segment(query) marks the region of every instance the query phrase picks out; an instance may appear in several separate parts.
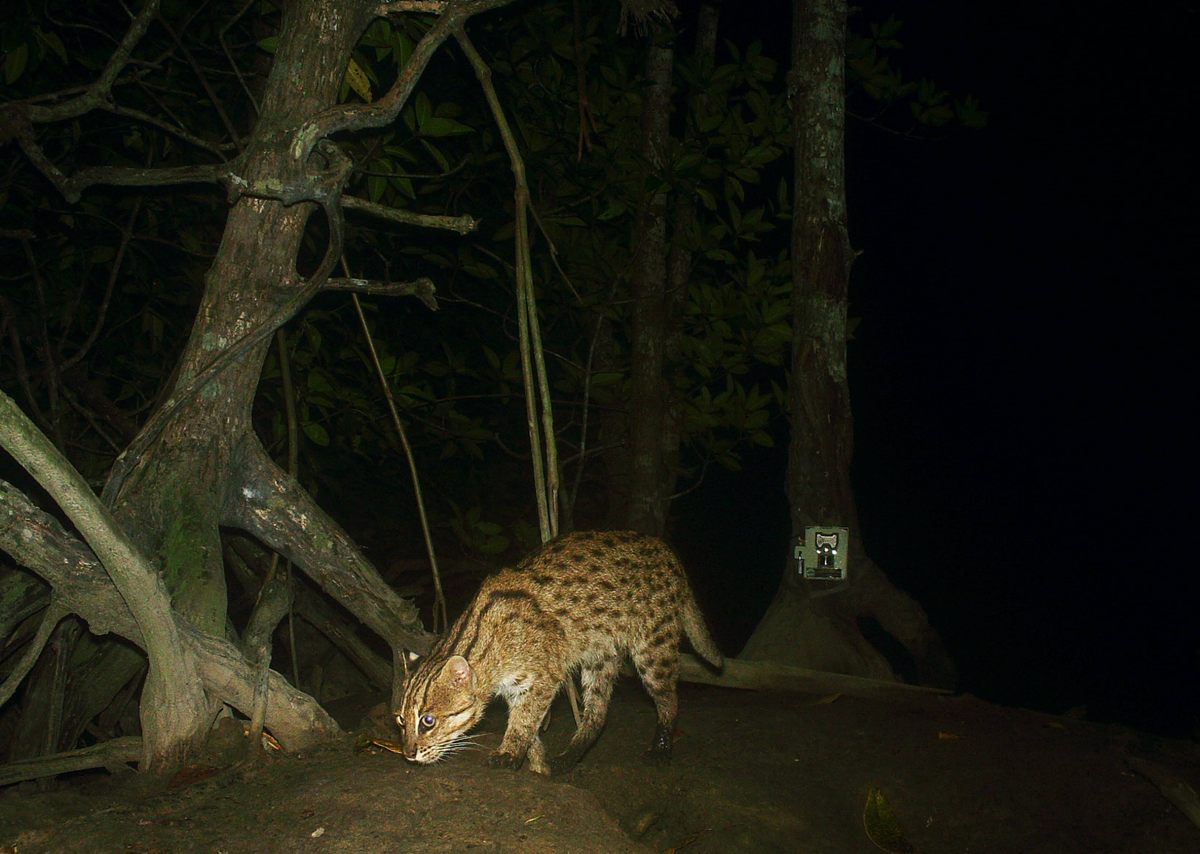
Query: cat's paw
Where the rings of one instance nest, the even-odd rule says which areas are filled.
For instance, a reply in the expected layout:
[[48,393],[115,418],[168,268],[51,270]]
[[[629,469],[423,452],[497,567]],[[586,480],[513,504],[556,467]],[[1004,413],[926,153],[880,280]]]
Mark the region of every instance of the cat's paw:
[[656,728],[655,735],[648,750],[643,754],[643,758],[648,764],[658,766],[666,765],[670,762],[673,746],[673,736],[671,728],[659,724]]
[[524,758],[501,750],[496,750],[489,756],[488,763],[491,767],[504,769],[515,770],[521,766]]

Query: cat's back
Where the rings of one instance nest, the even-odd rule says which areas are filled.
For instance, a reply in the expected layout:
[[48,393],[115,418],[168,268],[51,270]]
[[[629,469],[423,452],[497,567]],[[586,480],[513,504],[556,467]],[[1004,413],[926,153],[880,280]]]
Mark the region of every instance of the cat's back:
[[676,611],[687,588],[687,582],[677,557],[668,545],[657,538],[631,531],[586,531],[570,533],[550,541],[513,568],[491,578],[491,586],[497,590],[517,584],[538,599],[543,608],[566,624],[579,624],[643,622],[656,614]]

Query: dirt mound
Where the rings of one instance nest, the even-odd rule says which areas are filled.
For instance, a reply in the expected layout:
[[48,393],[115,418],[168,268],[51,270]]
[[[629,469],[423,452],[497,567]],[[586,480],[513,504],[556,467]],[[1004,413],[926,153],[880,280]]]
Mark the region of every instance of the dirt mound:
[[[654,709],[635,683],[619,686],[606,732],[573,773],[556,778],[494,770],[482,764],[504,721],[502,706],[490,712],[478,753],[465,753],[433,767],[414,767],[395,754],[359,752],[343,747],[242,768],[180,777],[174,787],[153,787],[136,775],[64,782],[56,792],[38,793],[31,784],[0,792],[0,844],[21,852],[391,852],[665,852],[878,852],[864,830],[863,811],[870,789],[883,792],[908,843],[921,852],[1116,852],[1169,854],[1200,851],[1200,833],[1129,761],[1146,758],[1200,789],[1200,752],[1195,744],[1157,739],[1132,731],[991,706],[968,698],[919,697],[908,703],[742,692],[683,685],[674,762],[667,768],[649,767],[640,760],[654,727]],[[563,746],[570,734],[569,711],[557,708],[548,744]]]

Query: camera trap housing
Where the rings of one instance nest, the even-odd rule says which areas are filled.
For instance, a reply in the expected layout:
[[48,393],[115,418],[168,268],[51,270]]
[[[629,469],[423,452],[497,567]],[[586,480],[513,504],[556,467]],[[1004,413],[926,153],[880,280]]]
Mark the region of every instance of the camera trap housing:
[[803,540],[797,542],[794,551],[794,556],[798,562],[797,571],[804,580],[844,582],[847,578],[848,562],[849,532],[847,527],[829,526],[806,526]]

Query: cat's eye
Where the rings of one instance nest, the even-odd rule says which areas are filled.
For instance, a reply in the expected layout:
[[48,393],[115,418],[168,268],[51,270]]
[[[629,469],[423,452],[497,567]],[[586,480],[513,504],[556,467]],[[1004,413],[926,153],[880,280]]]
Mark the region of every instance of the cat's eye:
[[430,731],[436,723],[436,717],[430,714],[424,714],[419,721],[420,727],[422,731]]
[[402,715],[397,715],[396,718],[397,723],[400,729],[404,730],[406,727],[405,721]]

